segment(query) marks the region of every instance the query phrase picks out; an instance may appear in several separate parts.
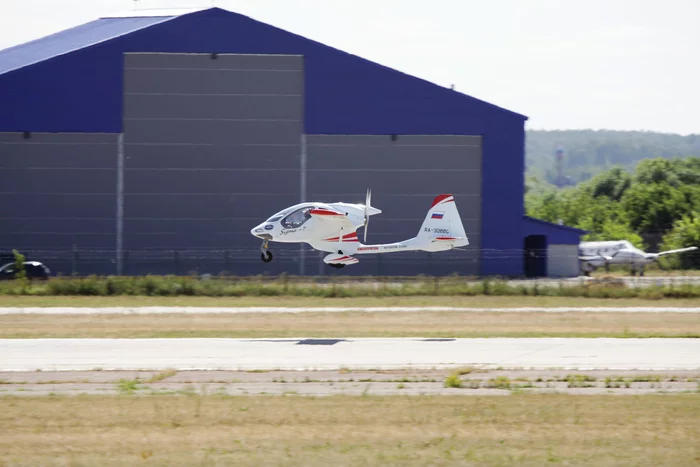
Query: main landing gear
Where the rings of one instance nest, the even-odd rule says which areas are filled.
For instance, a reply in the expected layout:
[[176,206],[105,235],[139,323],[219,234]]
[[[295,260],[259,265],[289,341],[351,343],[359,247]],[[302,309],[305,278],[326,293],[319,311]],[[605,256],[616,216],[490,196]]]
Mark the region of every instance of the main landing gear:
[[[330,266],[334,268],[341,269],[345,267],[345,264],[339,263],[329,263],[329,267]],[[342,250],[338,250],[338,252],[337,253],[341,255],[343,254]]]
[[272,261],[273,257],[272,253],[268,250],[268,243],[266,239],[262,244],[261,249],[261,260],[266,263],[268,263]]

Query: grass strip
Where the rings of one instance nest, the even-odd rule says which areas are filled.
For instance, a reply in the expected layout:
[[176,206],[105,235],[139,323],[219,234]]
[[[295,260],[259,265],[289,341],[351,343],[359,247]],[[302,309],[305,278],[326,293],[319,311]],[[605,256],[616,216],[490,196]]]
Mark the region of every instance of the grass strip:
[[0,283],[0,295],[69,296],[162,296],[167,297],[190,296],[223,297],[277,297],[281,296],[333,298],[368,297],[457,296],[467,297],[480,296],[543,296],[609,298],[639,298],[648,300],[700,298],[700,284],[673,284],[632,287],[620,280],[583,282],[567,285],[563,282],[556,285],[534,281],[514,285],[504,280],[476,280],[459,276],[437,277],[395,278],[378,277],[362,278],[337,277],[305,278],[284,276],[276,277],[227,277],[205,280],[194,277],[166,276],[121,276],[103,277],[91,276],[83,278],[54,278],[48,281],[34,282],[23,280]]
[[478,313],[456,312],[354,312],[324,313],[311,312],[307,313],[278,313],[272,314],[246,313],[231,315],[222,314],[102,315],[0,315],[0,338],[126,338],[229,337],[233,338],[304,337],[346,338],[351,337],[611,337],[626,338],[665,337],[700,337],[700,320],[696,314],[684,313],[605,313],[583,312],[559,313],[530,312],[524,313],[490,312]]
[[0,397],[0,463],[11,465],[134,465],[146,461],[154,465],[388,465],[416,465],[455,464],[540,466],[546,464],[614,466],[621,465],[694,465],[698,462],[700,429],[700,396],[695,394],[640,396],[573,396],[569,395],[451,396],[337,396],[316,398],[295,396],[232,397],[215,395],[141,396],[126,394],[120,396],[34,397]]

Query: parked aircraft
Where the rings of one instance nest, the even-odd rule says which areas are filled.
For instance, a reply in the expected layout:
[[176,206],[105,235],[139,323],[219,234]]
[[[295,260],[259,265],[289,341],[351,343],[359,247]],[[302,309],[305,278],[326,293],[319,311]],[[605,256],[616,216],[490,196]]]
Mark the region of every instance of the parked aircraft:
[[436,252],[467,246],[469,243],[452,194],[443,194],[436,196],[418,233],[415,237],[395,243],[368,245],[359,241],[356,230],[364,226],[364,235],[363,242],[367,241],[369,218],[383,211],[371,206],[371,191],[368,189],[365,204],[306,202],[289,207],[275,214],[251,230],[251,234],[262,239],[261,258],[263,262],[270,262],[274,255],[268,250],[269,242],[294,243],[307,243],[316,250],[328,252],[323,261],[332,267],[339,268],[360,262],[355,256],[366,254],[375,254],[411,251],[425,251]]
[[622,240],[620,241],[603,241],[581,242],[579,245],[579,258],[581,266],[581,270],[584,275],[588,275],[596,269],[600,267],[604,267],[608,269],[610,265],[622,265],[629,266],[633,276],[639,273],[640,277],[644,275],[644,267],[656,261],[662,256],[696,250],[696,246],[685,248],[665,251],[658,253],[647,253],[632,245],[629,241]]

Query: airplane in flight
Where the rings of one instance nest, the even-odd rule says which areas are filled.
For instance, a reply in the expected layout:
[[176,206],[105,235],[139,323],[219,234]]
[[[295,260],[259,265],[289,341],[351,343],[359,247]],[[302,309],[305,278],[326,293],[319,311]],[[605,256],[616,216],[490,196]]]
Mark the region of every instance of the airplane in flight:
[[[261,258],[263,262],[270,262],[273,256],[269,249],[269,242],[292,243],[306,243],[316,250],[330,253],[323,258],[323,262],[335,268],[340,268],[360,262],[355,256],[367,254],[378,254],[411,251],[444,251],[470,245],[452,195],[442,194],[435,197],[424,221],[416,237],[395,243],[366,245],[369,219],[383,211],[371,206],[371,190],[367,190],[365,204],[308,202],[289,207],[271,216],[264,222],[251,229],[251,235],[262,239]],[[364,243],[360,242],[356,230],[364,226]]]
[[647,253],[632,245],[629,241],[622,240],[620,241],[601,241],[581,242],[579,245],[579,257],[582,273],[587,276],[596,269],[600,267],[605,267],[608,271],[610,265],[625,265],[630,267],[632,276],[639,273],[640,277],[644,275],[644,266],[654,263],[662,256],[696,250],[696,246],[691,247],[665,251],[657,253]]

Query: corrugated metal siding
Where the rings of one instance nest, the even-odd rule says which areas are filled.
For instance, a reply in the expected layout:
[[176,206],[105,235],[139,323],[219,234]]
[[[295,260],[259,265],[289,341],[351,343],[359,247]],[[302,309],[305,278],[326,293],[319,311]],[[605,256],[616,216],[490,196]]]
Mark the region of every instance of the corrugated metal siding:
[[[481,169],[482,161],[481,138],[477,136],[396,135],[395,140],[388,135],[308,135],[307,140],[307,200],[331,202],[363,202],[366,188],[372,188],[372,205],[382,210],[382,214],[371,217],[367,243],[372,244],[389,243],[408,239],[417,235],[435,196],[444,193],[453,194],[470,243],[465,249],[434,253],[420,252],[405,252],[377,255],[358,255],[359,263],[343,270],[340,275],[354,274],[363,275],[443,275],[457,272],[463,275],[479,275],[481,216]],[[309,253],[310,263],[307,269],[315,273],[319,255]],[[333,271],[326,266],[324,273],[333,275]],[[360,238],[364,235],[364,229],[359,229]]]
[[167,52],[295,54],[305,55],[305,131],[311,134],[390,134],[479,135],[483,137],[483,202],[482,247],[484,251],[482,273],[515,275],[522,273],[522,261],[512,259],[512,252],[522,250],[522,230],[524,171],[524,117],[476,99],[410,76],[237,14],[214,9],[180,17],[65,56],[59,61],[50,61],[0,76],[0,101],[7,103],[8,112],[0,114],[0,131],[60,131],[121,132],[122,52]]
[[[250,229],[281,209],[299,202],[301,137],[303,117],[303,58],[299,56],[241,55],[218,55],[216,59],[207,54],[125,54],[125,167],[124,246],[132,259],[127,262],[127,273],[169,273],[173,267],[166,251],[190,252],[180,256],[180,272],[194,270],[216,274],[225,269],[238,275],[286,272],[296,274],[299,270],[299,245],[274,244],[275,261],[267,264],[260,261],[260,240],[250,235]],[[225,251],[229,252],[230,265],[223,264]],[[203,256],[192,252],[209,252]]]
[[91,256],[81,258],[81,264],[93,273],[115,273],[114,260],[115,236],[117,136],[113,134],[31,134],[28,140],[18,133],[0,133],[0,250],[7,252],[14,248],[29,254],[31,258],[45,262],[54,273],[70,274],[72,270],[73,247],[92,250]]

